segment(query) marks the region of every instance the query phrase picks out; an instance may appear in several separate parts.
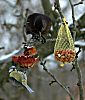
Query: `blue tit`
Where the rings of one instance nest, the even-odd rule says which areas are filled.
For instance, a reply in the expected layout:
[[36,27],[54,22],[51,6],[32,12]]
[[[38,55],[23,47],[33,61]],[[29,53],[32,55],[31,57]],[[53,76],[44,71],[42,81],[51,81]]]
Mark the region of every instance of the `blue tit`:
[[24,86],[30,93],[34,92],[27,84],[27,77],[26,73],[19,71],[14,67],[16,66],[12,66],[9,71],[9,77],[12,79],[16,80],[16,82],[17,82]]

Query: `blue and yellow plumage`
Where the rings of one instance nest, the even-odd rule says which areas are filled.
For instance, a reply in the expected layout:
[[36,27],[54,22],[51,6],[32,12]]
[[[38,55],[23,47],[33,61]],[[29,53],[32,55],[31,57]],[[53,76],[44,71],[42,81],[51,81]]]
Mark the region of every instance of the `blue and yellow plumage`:
[[14,67],[16,66],[12,66],[10,70],[9,71],[9,77],[15,80],[17,81],[15,82],[18,82],[26,88],[30,93],[34,92],[27,84],[27,75],[23,72],[19,71]]

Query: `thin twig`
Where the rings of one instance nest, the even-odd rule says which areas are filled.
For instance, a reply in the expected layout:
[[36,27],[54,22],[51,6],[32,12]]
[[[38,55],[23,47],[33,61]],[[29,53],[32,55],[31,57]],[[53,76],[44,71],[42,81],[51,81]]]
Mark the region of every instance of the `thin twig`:
[[56,10],[57,9],[61,17],[61,19],[65,17],[63,16],[62,11],[60,5],[59,0],[55,0],[54,6]]
[[83,83],[82,79],[83,81],[81,71],[79,65],[77,61],[77,58],[75,61],[75,68],[77,72],[78,76],[78,80],[79,79],[77,84],[79,88],[80,94],[80,100],[84,100],[83,85]]
[[26,9],[24,17],[25,17],[24,20],[23,33],[24,42],[28,43],[27,42],[26,31],[26,29],[25,31],[26,25],[26,24],[28,13],[28,9]]
[[73,37],[75,42],[76,33],[75,29],[76,31],[76,22],[74,12],[74,7],[71,1],[72,0],[69,0],[71,6],[72,12],[72,16],[74,29],[74,32]]
[[5,49],[5,47],[0,47],[0,50]]
[[25,32],[25,24],[23,27],[23,34],[24,42],[28,43],[27,42],[27,38]]
[[[74,65],[77,72],[78,78],[79,81],[78,82],[80,97],[80,100],[84,100],[83,86],[82,75],[81,70],[77,61],[78,55],[80,51],[79,49],[79,51],[76,55],[76,56],[75,60]],[[74,13],[74,6],[71,1],[72,0],[69,0],[71,6],[72,12],[73,25],[74,29],[74,40],[75,42],[76,32],[76,23]]]
[[74,9],[74,7],[71,1],[72,0],[69,0],[71,6],[72,12],[72,13],[73,25],[74,26],[76,27],[75,20]]
[[50,86],[51,85],[55,82],[55,83],[59,84],[59,86],[63,88],[68,94],[70,96],[71,100],[74,100],[74,98],[68,89],[69,88],[67,88],[63,85],[61,85],[63,84],[59,82],[61,81],[58,81],[54,75],[50,72],[48,70],[45,65],[45,63],[41,62],[41,64],[43,67],[43,68],[50,77],[52,77],[53,81],[50,82]]
[[73,4],[73,6],[77,6],[84,3],[82,2],[84,1],[80,1],[80,2]]
[[[78,45],[79,49],[77,53],[76,52],[76,57],[75,58],[77,59],[79,54],[81,51],[81,47],[79,46]],[[72,65],[73,65],[72,69],[69,71],[73,71],[74,68],[75,70],[75,61],[73,61]]]
[[81,51],[81,47],[79,45],[79,49],[77,53],[76,54],[76,58],[78,58],[78,56]]

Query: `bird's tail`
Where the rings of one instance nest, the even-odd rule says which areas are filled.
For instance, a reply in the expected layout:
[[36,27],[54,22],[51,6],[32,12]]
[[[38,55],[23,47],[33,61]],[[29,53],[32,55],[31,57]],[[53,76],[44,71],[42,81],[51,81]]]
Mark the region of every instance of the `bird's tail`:
[[31,93],[35,92],[27,85],[25,85],[26,89]]

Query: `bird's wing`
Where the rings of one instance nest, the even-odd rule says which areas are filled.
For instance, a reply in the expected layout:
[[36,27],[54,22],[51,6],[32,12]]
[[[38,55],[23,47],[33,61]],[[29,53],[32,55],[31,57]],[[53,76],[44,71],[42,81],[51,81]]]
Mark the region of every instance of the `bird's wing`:
[[22,74],[22,85],[31,93],[35,92],[27,85],[27,75],[23,73]]
[[20,82],[22,82],[21,75],[16,71],[12,71],[9,75],[9,77],[11,77]]
[[35,92],[26,84],[24,85],[27,90],[31,93]]

